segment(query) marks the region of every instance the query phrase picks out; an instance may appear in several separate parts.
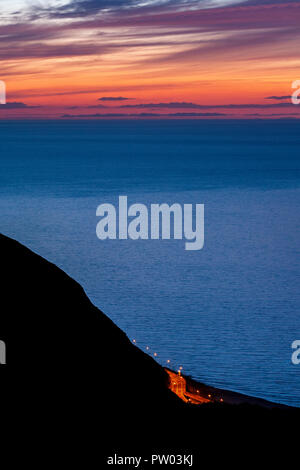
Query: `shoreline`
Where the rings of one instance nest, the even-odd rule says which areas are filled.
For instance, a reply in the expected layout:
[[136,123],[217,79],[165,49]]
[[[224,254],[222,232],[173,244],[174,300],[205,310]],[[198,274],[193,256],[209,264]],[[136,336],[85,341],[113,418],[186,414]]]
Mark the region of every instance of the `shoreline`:
[[[32,373],[33,383],[40,379],[41,371],[48,381],[49,373],[59,384],[66,370],[77,379],[79,370],[88,382],[95,383],[95,387],[98,391],[97,402],[101,395],[105,403],[108,392],[110,402],[115,403],[120,402],[120,385],[128,382],[134,384],[142,393],[133,395],[132,390],[122,387],[123,400],[136,404],[137,398],[142,408],[146,402],[152,402],[152,408],[156,411],[165,405],[173,409],[179,405],[200,404],[221,409],[225,405],[252,405],[258,408],[292,411],[300,409],[294,406],[282,404],[201,383],[191,377],[164,367],[130,341],[127,335],[91,302],[80,285],[59,268],[30,250],[18,242],[1,234],[2,268],[4,275],[2,304],[11,306],[1,314],[1,341],[8,347],[7,364],[17,367],[23,373],[23,364],[24,350]],[[78,338],[82,338],[80,344],[80,353],[78,357]],[[100,367],[102,372],[99,378],[95,372]],[[109,391],[103,387],[102,383],[109,384]]]
[[163,368],[169,374],[169,389],[179,397],[183,402],[195,405],[211,404],[238,405],[247,405],[258,406],[267,409],[280,409],[285,410],[300,409],[297,407],[274,402],[253,396],[246,395],[241,393],[223,389],[208,385],[198,381],[186,375],[174,371],[168,368]]

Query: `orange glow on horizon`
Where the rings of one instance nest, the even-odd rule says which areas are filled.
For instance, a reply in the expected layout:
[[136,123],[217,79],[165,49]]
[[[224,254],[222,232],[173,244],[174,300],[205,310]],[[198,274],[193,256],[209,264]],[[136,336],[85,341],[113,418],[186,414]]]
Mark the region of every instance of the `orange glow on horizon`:
[[[300,107],[287,108],[273,107],[276,103],[267,101],[268,96],[288,96],[291,92],[291,82],[299,78],[300,61],[298,52],[299,36],[295,28],[300,20],[300,3],[269,6],[264,5],[218,8],[180,13],[171,8],[166,12],[138,16],[124,15],[120,17],[112,14],[105,18],[69,19],[63,22],[46,19],[42,27],[39,23],[29,25],[37,35],[22,42],[22,25],[12,27],[13,31],[18,28],[20,43],[12,42],[11,57],[3,51],[1,75],[0,79],[5,80],[7,87],[7,98],[9,102],[25,103],[28,107],[1,109],[0,118],[13,116],[30,117],[34,116],[59,117],[64,114],[77,115],[88,115],[116,113],[135,114],[146,112],[167,115],[178,113],[220,114],[220,117],[243,117],[258,114],[270,117],[274,114],[299,115]],[[164,108],[122,107],[126,105],[138,105],[150,103],[170,103],[174,102],[210,106],[202,109],[176,106]],[[125,101],[99,102],[101,96],[129,98]],[[230,105],[266,105],[265,108],[225,108]],[[28,24],[24,23],[23,30],[29,29]],[[39,33],[42,39],[37,45]]]

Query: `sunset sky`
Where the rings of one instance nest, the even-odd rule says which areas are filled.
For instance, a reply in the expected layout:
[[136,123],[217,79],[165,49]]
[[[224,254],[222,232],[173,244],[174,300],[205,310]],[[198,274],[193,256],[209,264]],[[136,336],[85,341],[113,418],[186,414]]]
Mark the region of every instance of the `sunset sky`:
[[0,78],[7,85],[7,105],[0,105],[0,118],[14,117],[25,118],[64,118],[72,116],[98,117],[110,115],[117,117],[121,114],[131,117],[195,117],[200,118],[269,117],[300,117],[300,106],[291,104],[292,82],[300,78],[300,1],[265,0],[0,0],[0,55],[1,59]]

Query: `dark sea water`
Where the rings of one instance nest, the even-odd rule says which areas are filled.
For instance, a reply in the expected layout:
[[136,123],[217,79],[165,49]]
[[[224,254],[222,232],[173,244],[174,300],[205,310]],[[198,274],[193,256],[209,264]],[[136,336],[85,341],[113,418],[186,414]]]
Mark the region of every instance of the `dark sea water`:
[[[300,367],[291,363],[291,343],[300,337],[299,233],[300,219],[300,121],[102,121],[7,122],[0,121],[1,172],[0,177],[0,232],[15,238],[59,266],[83,285],[89,297],[127,333],[144,350],[147,345],[163,365],[169,358],[173,367],[183,366],[185,372],[206,383],[283,403],[300,406]],[[117,204],[119,195],[128,195],[128,203],[205,203],[205,245],[202,251],[185,251],[183,240],[101,241],[96,238],[96,207],[103,202]]]

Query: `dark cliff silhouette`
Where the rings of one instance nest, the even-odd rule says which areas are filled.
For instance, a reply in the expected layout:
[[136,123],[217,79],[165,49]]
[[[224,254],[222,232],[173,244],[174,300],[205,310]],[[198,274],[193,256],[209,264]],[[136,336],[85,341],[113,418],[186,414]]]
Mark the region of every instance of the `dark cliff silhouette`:
[[[61,270],[12,239],[0,235],[2,281],[1,287],[0,339],[7,343],[7,365],[1,367],[0,379],[3,393],[5,388],[14,400],[14,411],[21,423],[34,423],[35,436],[33,440],[41,445],[59,437],[66,451],[65,435],[72,441],[71,456],[84,449],[85,456],[97,455],[99,462],[114,451],[126,450],[127,455],[139,455],[142,451],[173,449],[205,453],[217,447],[221,449],[238,443],[249,450],[262,445],[265,433],[272,433],[274,441],[281,440],[290,422],[299,418],[299,410],[291,409],[268,410],[253,406],[212,404],[197,406],[186,405],[168,389],[168,375],[162,367],[132,344],[124,333],[117,326],[89,301],[81,286]],[[10,390],[5,386],[8,375],[13,378]],[[29,430],[28,426],[23,435],[24,444]],[[211,459],[217,458],[217,454],[211,453]],[[229,421],[233,429],[228,433]]]

